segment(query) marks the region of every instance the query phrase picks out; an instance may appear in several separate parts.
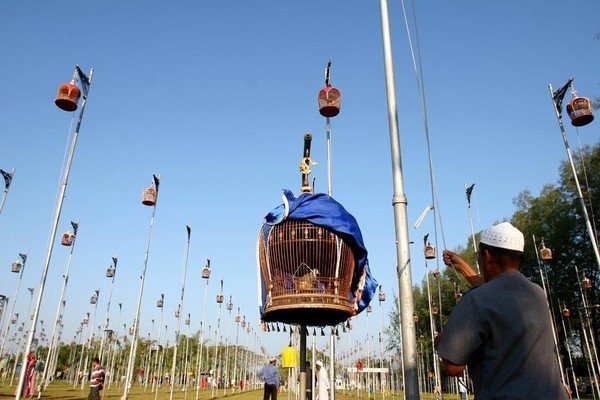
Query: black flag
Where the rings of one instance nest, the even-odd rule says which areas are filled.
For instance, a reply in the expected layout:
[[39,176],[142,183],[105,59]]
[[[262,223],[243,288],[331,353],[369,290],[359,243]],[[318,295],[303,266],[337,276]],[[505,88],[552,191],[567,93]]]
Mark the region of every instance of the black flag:
[[118,258],[116,257],[112,257],[113,264],[115,268],[116,268],[118,260]]
[[158,193],[159,190],[159,186],[160,182],[159,178],[155,175],[153,175],[153,177],[155,188]]
[[191,227],[188,225],[186,225],[187,233],[188,237],[188,241],[190,240],[191,232]]
[[9,188],[13,177],[13,174],[0,169],[0,173],[1,173],[4,179],[5,183],[5,189],[7,192]]
[[466,193],[468,205],[470,206],[471,202],[471,198],[472,192],[475,184],[474,182],[471,186],[466,189]]
[[75,236],[77,236],[77,232],[79,224],[78,222],[71,221],[71,225],[73,228],[74,237]]
[[553,100],[559,114],[559,116],[562,112],[562,102],[568,90],[571,86],[574,78],[571,78],[564,86],[557,90],[553,92]]
[[27,259],[27,254],[18,253],[20,254],[19,255],[22,260],[23,264],[25,264]]
[[425,234],[423,239],[424,241],[424,245],[427,245],[429,234]]

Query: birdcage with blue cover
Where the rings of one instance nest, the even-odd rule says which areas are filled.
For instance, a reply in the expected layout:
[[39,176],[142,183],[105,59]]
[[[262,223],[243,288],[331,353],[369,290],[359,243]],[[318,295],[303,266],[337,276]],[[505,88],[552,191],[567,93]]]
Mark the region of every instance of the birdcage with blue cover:
[[290,190],[284,190],[283,204],[268,213],[258,235],[257,251],[259,274],[260,307],[261,319],[267,322],[278,322],[314,326],[336,325],[365,309],[375,294],[377,283],[371,275],[368,265],[367,253],[357,221],[342,205],[326,194],[303,193],[297,198]]

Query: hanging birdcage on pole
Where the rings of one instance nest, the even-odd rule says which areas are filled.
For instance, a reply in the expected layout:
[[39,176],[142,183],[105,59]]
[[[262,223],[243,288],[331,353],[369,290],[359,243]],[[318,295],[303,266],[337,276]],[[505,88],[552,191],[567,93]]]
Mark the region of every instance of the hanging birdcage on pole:
[[[377,283],[370,274],[367,258],[367,252],[362,241],[362,236],[355,218],[331,197],[325,194],[314,194],[304,190],[308,185],[308,172],[302,169],[302,194],[296,198],[289,189],[284,191],[284,204],[269,213],[259,233],[257,249],[262,298],[261,319],[266,322],[279,322],[313,326],[336,325],[359,313],[368,306],[376,291]],[[310,157],[310,135],[305,135],[303,158]]]

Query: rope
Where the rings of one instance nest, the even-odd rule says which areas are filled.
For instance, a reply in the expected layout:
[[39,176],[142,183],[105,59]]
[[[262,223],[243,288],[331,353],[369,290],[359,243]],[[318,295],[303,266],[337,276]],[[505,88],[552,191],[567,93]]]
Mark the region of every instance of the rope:
[[[426,102],[425,89],[420,51],[420,46],[417,21],[414,0],[412,1],[413,20],[416,43],[416,54],[414,48],[407,16],[404,0],[401,1],[405,26],[407,34],[414,71],[419,94],[421,110],[423,117],[424,130],[427,146],[430,181],[434,218],[434,242],[438,245],[438,220],[439,218],[440,231],[443,247],[446,248],[446,243],[442,219],[441,210],[439,204],[435,180],[435,176],[432,152],[431,151],[431,143],[429,133],[427,107]],[[439,257],[436,257],[436,270],[439,271]],[[460,283],[460,278],[456,269],[452,269]]]

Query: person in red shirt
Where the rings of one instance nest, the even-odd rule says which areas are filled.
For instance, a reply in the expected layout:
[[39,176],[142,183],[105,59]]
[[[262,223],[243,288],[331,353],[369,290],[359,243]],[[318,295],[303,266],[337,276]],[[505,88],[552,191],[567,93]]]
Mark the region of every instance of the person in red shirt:
[[92,371],[90,381],[90,390],[87,400],[101,400],[100,392],[103,388],[105,373],[104,368],[100,364],[99,357],[94,357],[92,361]]

